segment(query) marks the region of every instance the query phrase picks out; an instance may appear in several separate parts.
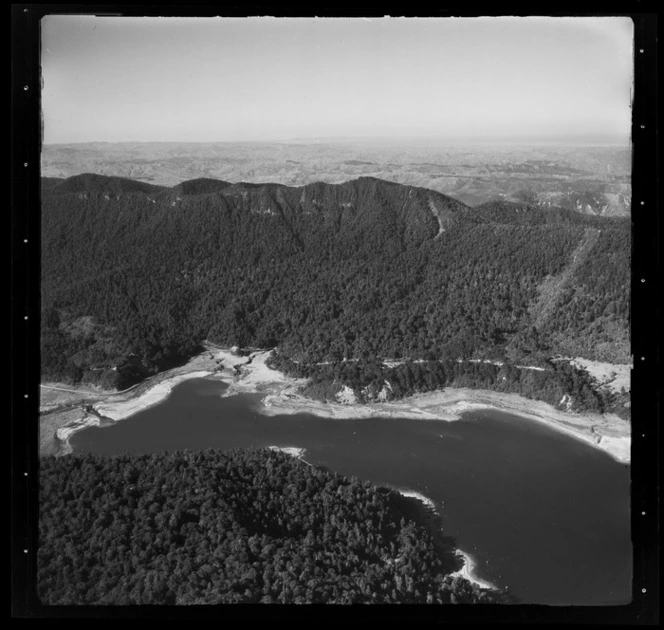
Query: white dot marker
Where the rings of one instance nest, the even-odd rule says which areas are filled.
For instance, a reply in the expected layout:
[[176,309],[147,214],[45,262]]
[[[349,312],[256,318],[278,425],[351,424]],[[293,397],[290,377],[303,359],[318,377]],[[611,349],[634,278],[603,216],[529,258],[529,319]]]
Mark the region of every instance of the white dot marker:
[[641,281],[643,283],[645,283],[645,278],[642,278]]
[[24,91],[27,91],[29,88],[26,84],[24,87]]
[[28,167],[28,162],[24,162],[24,167]]
[[23,550],[25,555],[26,554],[28,553],[28,549],[25,549]]
[[640,127],[641,129],[645,129],[645,125],[641,125]]
[[647,592],[646,588],[642,588],[641,591],[642,589],[642,593],[646,593]]
[[645,204],[644,200],[643,202],[642,200],[640,203],[641,206],[644,206]]
[[28,320],[28,316],[26,316],[25,315],[24,320]]

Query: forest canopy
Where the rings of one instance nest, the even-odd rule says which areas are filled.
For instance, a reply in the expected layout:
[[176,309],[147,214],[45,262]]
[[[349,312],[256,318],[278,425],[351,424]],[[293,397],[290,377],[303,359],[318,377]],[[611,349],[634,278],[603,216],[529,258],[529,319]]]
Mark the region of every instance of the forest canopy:
[[506,603],[513,600],[507,593],[481,589],[452,573],[460,567],[452,539],[442,534],[439,520],[417,501],[390,490],[314,467],[283,453],[264,449],[228,451],[178,452],[147,455],[46,457],[41,460],[38,572],[38,592],[43,604],[91,605],[269,603]]

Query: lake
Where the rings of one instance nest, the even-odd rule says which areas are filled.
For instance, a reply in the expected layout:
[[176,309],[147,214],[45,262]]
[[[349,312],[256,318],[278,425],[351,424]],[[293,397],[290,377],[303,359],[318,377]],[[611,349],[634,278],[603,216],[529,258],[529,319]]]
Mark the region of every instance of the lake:
[[435,501],[446,534],[456,537],[457,545],[476,559],[478,576],[502,587],[507,587],[524,602],[557,605],[619,605],[631,601],[632,550],[630,526],[630,466],[618,463],[604,453],[538,423],[493,410],[466,412],[460,422],[383,418],[343,420],[323,418],[307,414],[263,416],[257,410],[261,396],[245,394],[221,398],[225,383],[208,379],[195,379],[176,385],[168,399],[124,421],[80,431],[69,440],[75,452],[109,455],[124,453],[149,453],[167,450],[275,446],[294,446],[307,448],[306,461],[377,483],[420,492]]

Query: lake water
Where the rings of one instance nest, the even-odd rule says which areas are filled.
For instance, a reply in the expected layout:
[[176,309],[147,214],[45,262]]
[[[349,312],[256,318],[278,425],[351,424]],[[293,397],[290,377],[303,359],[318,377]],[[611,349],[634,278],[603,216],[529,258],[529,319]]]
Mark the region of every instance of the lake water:
[[176,386],[167,400],[126,420],[108,426],[83,430],[70,439],[75,451],[101,454],[148,453],[180,449],[230,448],[268,445],[306,447],[306,461],[380,484],[417,491],[433,499],[441,515],[445,533],[454,536],[459,547],[476,557],[478,575],[501,587],[507,586],[525,603],[565,605],[604,605],[628,603],[631,596],[632,551],[630,529],[630,468],[611,459],[605,454],[537,423],[494,411],[471,411],[459,422],[384,418],[337,420],[302,414],[267,417],[257,412],[258,395],[219,396],[227,386],[217,380],[195,379]]

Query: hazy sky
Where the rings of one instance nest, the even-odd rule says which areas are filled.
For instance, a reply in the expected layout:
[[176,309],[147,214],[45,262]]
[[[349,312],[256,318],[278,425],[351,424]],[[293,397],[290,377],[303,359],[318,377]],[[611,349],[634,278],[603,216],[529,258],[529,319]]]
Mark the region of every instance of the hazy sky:
[[275,140],[318,137],[442,137],[470,139],[497,137],[518,141],[544,137],[560,141],[628,138],[631,124],[632,52],[633,23],[627,18],[462,18],[431,19],[133,18],[70,16],[46,16],[42,22],[42,51],[44,143],[99,141],[210,141]]

